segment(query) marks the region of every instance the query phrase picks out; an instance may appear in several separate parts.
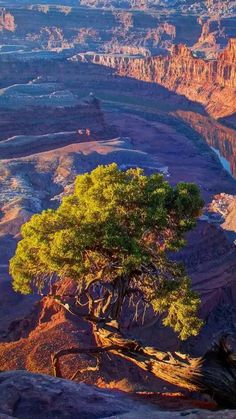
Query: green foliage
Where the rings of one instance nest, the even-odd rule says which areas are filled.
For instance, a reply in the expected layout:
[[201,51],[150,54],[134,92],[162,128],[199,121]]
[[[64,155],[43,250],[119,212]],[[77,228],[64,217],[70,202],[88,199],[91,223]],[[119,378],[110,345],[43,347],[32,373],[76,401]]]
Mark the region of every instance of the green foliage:
[[122,278],[126,279],[127,288],[138,287],[146,303],[151,305],[155,311],[165,314],[164,324],[172,327],[182,339],[198,333],[201,323],[196,314],[199,306],[199,297],[190,290],[190,284],[182,265],[168,259],[168,252],[179,250],[184,244],[184,233],[193,228],[203,205],[197,185],[182,183],[173,188],[159,173],[146,177],[141,169],[132,169],[125,172],[118,169],[115,163],[108,166],[100,166],[91,172],[77,177],[73,194],[64,198],[58,210],[47,210],[34,216],[21,229],[22,240],[18,244],[15,256],[11,260],[10,269],[15,290],[25,294],[31,293],[35,288],[43,290],[52,276],[59,278],[69,277],[77,281],[82,292],[95,282],[115,284]]

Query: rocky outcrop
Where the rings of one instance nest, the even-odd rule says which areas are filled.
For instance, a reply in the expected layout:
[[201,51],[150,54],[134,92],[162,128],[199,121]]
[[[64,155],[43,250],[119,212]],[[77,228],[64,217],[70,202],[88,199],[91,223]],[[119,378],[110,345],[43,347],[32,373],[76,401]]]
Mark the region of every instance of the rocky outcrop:
[[156,56],[158,57],[139,58],[121,57],[113,55],[80,55],[81,60],[86,61],[90,61],[117,69],[119,75],[132,77],[138,79],[148,82],[152,82],[160,84],[171,90],[183,95],[192,100],[197,101],[205,105],[207,111],[214,117],[221,117],[232,114],[236,112],[236,39],[231,39],[228,44],[225,50],[219,54],[216,60],[204,60],[193,56],[191,50],[184,45],[177,45],[173,47],[172,54],[166,57]]
[[236,8],[236,4],[235,0],[205,0],[203,3],[205,2],[205,5],[209,13],[210,12],[214,11],[216,13],[226,13],[231,11]]
[[[46,418],[51,419],[55,418],[60,419],[76,419],[74,418],[87,419],[105,418],[112,417],[128,418],[135,417],[143,417],[147,414],[149,418],[159,417],[157,410],[151,407],[133,400],[124,394],[110,391],[105,391],[83,384],[76,384],[72,382],[41,375],[32,374],[22,371],[14,371],[0,374],[0,417],[8,419],[12,418],[27,419],[41,419]],[[162,417],[166,417],[164,413]]]
[[209,59],[216,59],[220,49],[227,45],[228,38],[227,35],[227,29],[222,23],[221,19],[213,17],[206,20],[200,17],[198,21],[202,26],[202,31],[201,35],[196,43],[191,49],[199,56]]
[[151,419],[157,419],[180,418],[186,415],[191,418],[201,418],[208,419],[219,418],[231,419],[235,418],[235,411],[224,411],[212,412],[205,410],[194,409],[180,412],[160,411],[157,406],[151,404],[145,400],[144,402],[133,396],[114,391],[105,391],[82,383],[76,384],[70,381],[54,378],[44,375],[31,374],[25,371],[14,371],[0,374],[0,417],[3,419],[42,419],[46,418],[51,419],[71,419],[78,418],[82,419],[121,418],[127,419],[147,417]]
[[213,213],[217,215],[218,214],[221,218],[222,224],[222,228],[230,233],[232,240],[235,240],[235,245],[236,243],[236,196],[223,193],[216,195],[213,200],[209,207],[209,210],[213,212]]
[[167,1],[163,0],[123,0],[122,2],[118,0],[80,0],[80,4],[85,6],[92,7],[111,7],[119,8],[124,7],[128,9],[134,9],[145,10],[162,7],[175,7],[175,9],[183,11],[190,11],[194,12],[201,11],[205,11],[219,13],[225,13],[231,11],[235,6],[235,1],[233,0],[181,0],[168,0],[168,6],[166,5]]
[[[191,47],[197,44],[201,33],[202,23],[212,19],[213,21],[209,29],[206,24],[203,29],[203,35],[198,46],[200,51],[205,51],[205,41],[211,45],[211,54],[215,53],[220,48],[224,47],[228,38],[236,36],[235,21],[235,12],[228,6],[216,15],[214,7],[207,9],[204,1],[191,2],[188,0],[184,1],[146,0],[64,0],[63,5],[59,5],[57,0],[45,1],[41,4],[34,0],[27,5],[20,0],[15,0],[8,5],[5,18],[8,22],[6,29],[3,34],[4,38],[1,47],[4,53],[12,52],[16,48],[35,52],[29,55],[35,57],[36,50],[53,50],[59,51],[63,50],[66,55],[70,49],[74,53],[87,51],[114,52],[135,48],[139,54],[152,55],[166,54],[174,43],[185,43]],[[221,32],[214,24],[218,19],[221,24],[222,31],[225,36],[221,37]],[[9,54],[4,54],[4,58],[9,60]],[[15,5],[21,6],[16,11]],[[14,28],[14,36],[11,32]],[[10,2],[0,2],[4,4]],[[9,20],[10,16],[13,21]]]
[[6,11],[4,10],[6,9],[1,10],[0,8],[0,32],[2,32],[4,30],[11,31],[9,32],[14,32],[16,28],[14,17],[12,14]]

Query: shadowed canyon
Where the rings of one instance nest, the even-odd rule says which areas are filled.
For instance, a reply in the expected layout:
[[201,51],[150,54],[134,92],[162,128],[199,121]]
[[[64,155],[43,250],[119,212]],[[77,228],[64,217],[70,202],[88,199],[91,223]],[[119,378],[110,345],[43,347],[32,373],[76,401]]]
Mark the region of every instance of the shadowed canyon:
[[[181,182],[192,182],[198,185],[204,201],[204,207],[195,228],[186,234],[186,245],[178,252],[171,254],[172,260],[183,263],[201,302],[199,315],[204,324],[199,334],[182,342],[170,327],[163,326],[162,317],[149,308],[144,316],[137,304],[134,318],[127,303],[121,315],[123,328],[137,340],[168,353],[185,353],[192,357],[202,357],[222,335],[235,335],[236,331],[236,2],[213,0],[123,0],[72,0],[34,1],[2,0],[0,4],[0,371],[0,387],[13,378],[8,370],[25,370],[35,373],[53,375],[52,354],[68,347],[93,347],[97,342],[91,323],[84,318],[79,320],[68,310],[69,300],[65,299],[64,307],[47,294],[22,295],[13,291],[9,263],[21,238],[20,229],[32,216],[45,210],[58,208],[63,198],[73,192],[75,178],[100,166],[115,163],[122,171],[139,166],[147,176],[159,172],[172,187]],[[146,408],[148,417],[175,417],[195,410],[192,417],[231,417],[235,412],[216,412],[217,405],[211,398],[192,394],[154,376],[130,361],[111,352],[95,355],[67,354],[60,363],[64,378],[71,379],[76,369],[74,382],[81,386],[81,400],[87,392],[94,399],[106,398],[107,412],[100,401],[94,408],[83,407],[83,417],[143,417]],[[6,408],[0,395],[0,416],[26,418],[43,418],[45,413],[24,414],[23,399]],[[74,384],[40,376],[43,384],[48,385],[53,393],[53,386],[71,397]],[[65,275],[65,279],[57,283],[57,295],[61,297],[76,294],[75,283]],[[71,418],[78,413],[79,403],[65,416],[58,398],[54,410],[49,412],[48,417]],[[19,379],[18,394],[30,379],[36,387],[36,377],[25,372]],[[118,402],[114,412],[107,400],[114,395]],[[113,393],[114,389],[131,394]],[[93,385],[107,390],[94,389]]]

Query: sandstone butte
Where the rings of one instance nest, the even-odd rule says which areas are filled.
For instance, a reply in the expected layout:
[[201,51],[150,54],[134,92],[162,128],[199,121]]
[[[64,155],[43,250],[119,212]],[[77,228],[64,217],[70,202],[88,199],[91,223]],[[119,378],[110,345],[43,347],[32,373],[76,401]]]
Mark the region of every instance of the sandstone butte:
[[113,55],[81,55],[80,59],[111,67],[116,69],[118,74],[122,76],[126,76],[149,82],[158,83],[179,94],[185,95],[188,99],[199,102],[204,105],[208,113],[215,118],[224,117],[236,113],[236,38],[231,38],[225,50],[219,53],[216,59],[212,60],[205,60],[201,58],[195,57],[190,49],[184,45],[175,45],[172,49],[171,55],[165,56],[157,56],[145,58],[138,58],[124,57]]

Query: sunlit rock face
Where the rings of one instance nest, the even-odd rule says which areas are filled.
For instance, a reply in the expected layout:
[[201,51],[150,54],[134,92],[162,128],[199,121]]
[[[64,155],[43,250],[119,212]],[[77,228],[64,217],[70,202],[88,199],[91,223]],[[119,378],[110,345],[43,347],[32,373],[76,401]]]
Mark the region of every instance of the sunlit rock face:
[[190,49],[183,45],[177,45],[173,47],[171,55],[166,57],[152,57],[145,59],[134,59],[127,57],[121,57],[114,55],[81,55],[81,60],[89,60],[95,63],[115,68],[120,75],[132,77],[149,82],[159,83],[167,88],[185,96],[192,100],[202,103],[210,114],[217,118],[230,115],[236,112],[236,38],[230,40],[225,50],[219,54],[216,60],[205,60],[194,57]]
[[11,13],[7,12],[4,10],[1,11],[1,8],[0,11],[0,32],[4,31],[4,30],[12,32],[14,32],[16,28],[14,17]]

